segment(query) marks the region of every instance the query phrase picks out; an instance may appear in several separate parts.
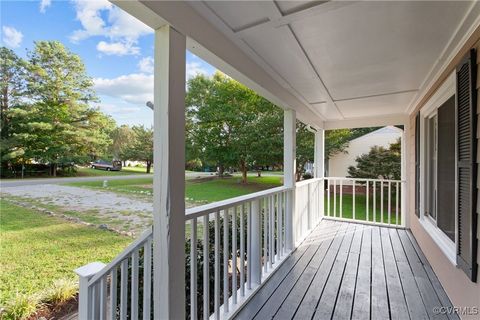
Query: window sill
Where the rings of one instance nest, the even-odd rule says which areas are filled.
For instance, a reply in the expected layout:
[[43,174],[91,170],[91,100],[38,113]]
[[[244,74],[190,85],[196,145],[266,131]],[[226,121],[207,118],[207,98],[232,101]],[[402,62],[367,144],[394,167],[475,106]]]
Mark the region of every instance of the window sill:
[[424,229],[430,236],[444,254],[450,261],[456,267],[456,252],[455,243],[447,236],[427,217],[423,217],[419,219],[420,223]]

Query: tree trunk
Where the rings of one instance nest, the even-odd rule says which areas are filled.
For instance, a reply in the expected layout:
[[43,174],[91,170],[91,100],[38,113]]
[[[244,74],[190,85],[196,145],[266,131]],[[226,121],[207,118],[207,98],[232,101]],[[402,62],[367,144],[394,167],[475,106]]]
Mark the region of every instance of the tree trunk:
[[219,177],[220,177],[222,178],[224,174],[224,167],[223,165],[219,165],[218,169],[218,173]]
[[146,173],[150,173],[151,171],[151,162],[149,161],[146,162],[147,166],[146,169]]
[[51,166],[51,175],[54,177],[58,176],[57,175],[57,163],[53,163]]
[[240,165],[240,166],[242,173],[242,183],[245,184],[247,183],[247,168],[246,164],[244,160],[241,160]]

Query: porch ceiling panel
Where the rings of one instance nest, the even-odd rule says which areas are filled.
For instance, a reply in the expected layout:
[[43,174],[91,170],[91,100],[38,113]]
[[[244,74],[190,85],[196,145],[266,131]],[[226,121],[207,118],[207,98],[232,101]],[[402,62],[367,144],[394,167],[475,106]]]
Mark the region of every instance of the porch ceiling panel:
[[308,104],[328,121],[383,115],[405,114],[407,110],[434,67],[438,63],[451,39],[455,39],[456,33],[472,6],[472,2],[451,1],[245,1],[205,1],[195,3],[194,8],[234,41],[287,89]]
[[470,6],[468,2],[412,2],[401,1],[397,2],[357,2],[330,12],[319,19],[313,16],[291,23],[292,30],[300,41],[335,101],[374,95],[385,94],[418,89]]

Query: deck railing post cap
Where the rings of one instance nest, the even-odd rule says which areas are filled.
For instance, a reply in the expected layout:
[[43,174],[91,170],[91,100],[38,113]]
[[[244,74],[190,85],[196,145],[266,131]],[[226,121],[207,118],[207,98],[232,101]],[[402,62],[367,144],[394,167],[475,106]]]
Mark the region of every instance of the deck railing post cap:
[[90,263],[85,265],[74,270],[74,271],[79,277],[88,278],[95,275],[96,274],[104,268],[107,265],[101,262],[92,262]]

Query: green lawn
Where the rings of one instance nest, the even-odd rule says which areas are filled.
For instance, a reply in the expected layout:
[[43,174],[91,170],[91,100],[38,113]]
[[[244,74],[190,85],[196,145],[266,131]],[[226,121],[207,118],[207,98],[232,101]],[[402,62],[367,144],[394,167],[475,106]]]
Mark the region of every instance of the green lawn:
[[0,307],[15,297],[16,293],[23,294],[37,294],[49,288],[55,280],[66,278],[75,279],[74,269],[87,263],[95,261],[109,262],[130,243],[133,239],[107,231],[72,223],[31,210],[16,206],[2,200],[0,202],[1,212],[0,235],[1,233],[0,250]]
[[[255,176],[248,176],[248,184],[242,184],[238,176],[227,178],[199,179],[186,181],[186,198],[192,202],[214,202],[263,190],[281,185],[281,176],[265,176],[259,178]],[[105,190],[127,194],[152,195],[152,177],[124,180],[116,180],[108,181],[108,186]],[[78,182],[65,184],[70,186],[85,187],[104,190],[102,181],[93,181],[91,182]]]
[[[366,195],[357,194],[355,198],[355,219],[360,220],[367,221]],[[342,197],[342,218],[353,218],[353,202],[352,195],[344,194]],[[337,193],[336,202],[336,209],[334,212],[334,199],[332,194],[330,198],[330,214],[327,214],[328,206],[328,195],[325,196],[325,204],[324,202],[325,215],[335,216],[336,212],[336,217],[340,217],[340,198]],[[377,197],[376,202],[376,210],[375,216],[373,213],[373,197],[369,196],[369,214],[368,221],[375,221],[374,216],[376,217],[376,222],[381,222],[381,206],[380,197]],[[390,219],[391,224],[397,224],[396,216],[395,212],[396,208],[395,199],[392,194]],[[383,205],[383,222],[388,224],[388,201],[385,197]],[[399,204],[399,212],[400,210],[400,202]],[[397,222],[400,224],[401,221]]]

